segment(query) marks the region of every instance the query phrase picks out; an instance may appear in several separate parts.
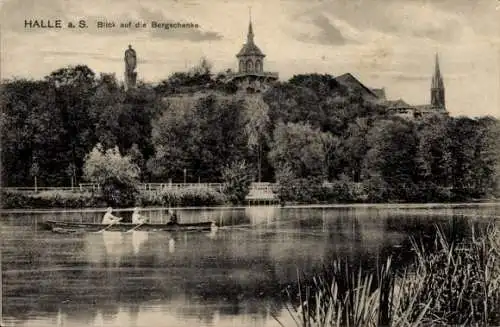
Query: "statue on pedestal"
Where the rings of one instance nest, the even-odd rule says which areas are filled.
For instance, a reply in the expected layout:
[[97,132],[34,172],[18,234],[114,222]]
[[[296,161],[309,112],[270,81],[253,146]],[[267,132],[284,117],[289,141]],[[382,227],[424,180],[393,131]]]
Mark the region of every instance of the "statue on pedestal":
[[134,88],[136,84],[136,80],[137,74],[135,71],[137,64],[137,57],[136,52],[132,47],[130,44],[125,52],[124,61],[125,59],[125,85],[126,89]]

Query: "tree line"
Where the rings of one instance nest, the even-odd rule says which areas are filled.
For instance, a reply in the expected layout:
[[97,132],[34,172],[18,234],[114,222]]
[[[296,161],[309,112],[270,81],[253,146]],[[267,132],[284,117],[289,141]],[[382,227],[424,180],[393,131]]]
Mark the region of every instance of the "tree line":
[[2,185],[7,186],[32,186],[35,175],[40,186],[67,186],[85,181],[84,166],[93,150],[105,151],[116,148],[138,168],[138,180],[145,182],[165,181],[180,182],[220,182],[230,172],[237,175],[237,166],[250,172],[254,181],[275,181],[290,193],[292,189],[306,190],[308,185],[335,185],[336,196],[349,200],[383,201],[394,200],[410,201],[459,200],[498,195],[500,180],[500,122],[492,117],[449,117],[433,115],[416,120],[407,120],[391,114],[383,104],[364,99],[358,91],[349,89],[337,83],[333,76],[316,74],[297,75],[286,81],[278,83],[263,93],[241,95],[234,84],[225,82],[224,73],[214,74],[206,60],[189,71],[176,73],[157,84],[139,83],[136,88],[126,91],[113,74],[96,74],[86,66],[65,67],[53,72],[41,80],[14,79],[2,81],[0,123],[2,134],[1,162],[2,166]]

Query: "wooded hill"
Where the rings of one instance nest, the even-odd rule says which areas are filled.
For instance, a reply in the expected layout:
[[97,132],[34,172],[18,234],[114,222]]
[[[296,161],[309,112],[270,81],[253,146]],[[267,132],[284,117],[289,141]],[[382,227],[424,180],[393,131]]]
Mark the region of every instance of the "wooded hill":
[[277,84],[262,94],[240,94],[234,84],[224,82],[224,74],[212,74],[206,63],[184,73],[176,73],[158,84],[141,83],[127,92],[111,73],[97,75],[87,66],[66,67],[53,72],[42,80],[18,79],[3,81],[1,90],[2,172],[2,186],[32,186],[35,174],[40,186],[62,186],[82,182],[84,159],[99,142],[105,150],[117,146],[122,155],[128,155],[140,169],[140,178],[143,182],[156,181],[183,182],[185,169],[188,182],[216,182],[221,180],[223,170],[235,162],[250,162],[255,181],[279,181],[282,185],[297,184],[316,184],[328,181],[341,184],[350,194],[360,187],[373,200],[395,200],[418,201],[464,199],[492,196],[498,192],[500,169],[500,125],[497,119],[490,117],[473,118],[432,116],[411,122],[389,114],[383,105],[367,101],[356,91],[338,84],[333,76],[316,74],[298,75]]

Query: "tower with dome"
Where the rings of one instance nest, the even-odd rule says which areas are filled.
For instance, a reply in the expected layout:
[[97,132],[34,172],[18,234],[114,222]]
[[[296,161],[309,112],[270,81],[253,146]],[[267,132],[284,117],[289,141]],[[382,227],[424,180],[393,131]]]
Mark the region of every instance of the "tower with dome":
[[265,55],[255,43],[252,22],[250,18],[246,42],[236,56],[238,63],[238,71],[227,74],[227,81],[231,81],[235,83],[241,91],[244,91],[248,93],[259,93],[264,91],[275,82],[279,79],[279,74],[275,72],[266,72],[264,69],[264,61]]

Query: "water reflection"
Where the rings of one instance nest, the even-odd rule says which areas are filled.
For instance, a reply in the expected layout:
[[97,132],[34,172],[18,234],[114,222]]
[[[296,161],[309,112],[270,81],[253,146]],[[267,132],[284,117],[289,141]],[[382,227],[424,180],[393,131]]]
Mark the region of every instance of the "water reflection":
[[149,233],[144,231],[132,231],[132,239],[133,251],[135,255],[138,255],[142,245],[148,240]]
[[171,236],[169,236],[168,246],[169,252],[170,253],[174,253],[175,251],[175,241],[173,237]]
[[[380,208],[301,208],[253,207],[239,210],[220,209],[179,211],[180,221],[185,222],[215,220],[222,226],[218,231],[209,233],[175,233],[134,231],[130,233],[111,232],[64,235],[35,230],[34,223],[39,220],[55,218],[48,214],[9,214],[2,221],[4,317],[11,325],[38,326],[152,326],[158,325],[181,326],[277,326],[269,313],[270,307],[279,307],[284,298],[283,288],[296,282],[297,269],[311,273],[335,259],[342,258],[364,268],[374,267],[390,254],[396,256],[395,264],[403,264],[408,258],[408,235],[423,239],[432,233],[435,223],[444,223],[446,232],[457,237],[470,232],[470,223],[457,214],[477,214],[483,212],[481,207],[450,209],[413,209],[402,212]],[[72,219],[67,212],[67,219],[91,221],[99,215],[95,213],[76,213]],[[498,207],[483,209],[490,215],[499,213]],[[144,213],[161,221],[161,212]]]
[[83,251],[87,256],[90,263],[108,263],[112,266],[119,266],[120,262],[125,256],[130,255],[138,256],[142,248],[148,240],[149,233],[144,231],[134,231],[127,233],[105,231],[101,233],[90,233],[84,234],[83,238],[85,243],[85,250]]

